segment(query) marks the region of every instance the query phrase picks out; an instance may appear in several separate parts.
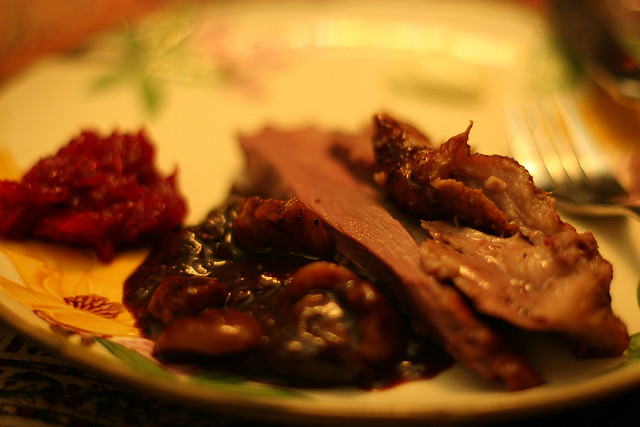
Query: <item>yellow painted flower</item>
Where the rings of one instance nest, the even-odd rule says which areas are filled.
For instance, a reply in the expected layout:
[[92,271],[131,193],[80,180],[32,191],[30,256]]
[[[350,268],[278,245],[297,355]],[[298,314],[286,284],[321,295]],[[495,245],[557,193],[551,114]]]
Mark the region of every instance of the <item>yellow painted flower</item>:
[[134,318],[122,305],[123,285],[125,278],[144,260],[147,250],[140,250],[123,253],[110,263],[106,264],[100,261],[94,253],[54,244],[29,241],[25,242],[1,241],[0,251],[9,259],[17,274],[13,281],[5,272],[9,270],[9,266],[3,266],[0,275],[0,287],[7,295],[32,310],[41,318],[60,330],[79,334],[83,336],[98,336],[102,337],[117,336],[139,337],[139,333],[134,324]]

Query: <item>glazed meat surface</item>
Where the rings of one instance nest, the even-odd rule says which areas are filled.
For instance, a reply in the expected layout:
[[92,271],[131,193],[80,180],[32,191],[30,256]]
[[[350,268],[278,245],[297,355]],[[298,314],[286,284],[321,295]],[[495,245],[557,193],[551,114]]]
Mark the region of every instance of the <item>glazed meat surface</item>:
[[325,228],[318,217],[311,213],[296,197],[285,201],[270,199],[264,200],[259,197],[249,197],[243,203],[234,224],[234,233],[237,244],[245,249],[276,249],[282,251],[309,253],[320,257],[329,258],[332,254],[332,242]]
[[612,277],[612,265],[600,255],[596,240],[590,232],[578,233],[573,226],[561,220],[550,197],[535,187],[528,172],[514,160],[505,157],[471,154],[467,141],[470,128],[437,147],[416,144],[415,130],[384,115],[376,116],[374,142],[377,169],[376,180],[401,204],[422,214],[424,219],[448,217],[477,229],[458,228],[441,222],[424,222],[423,227],[433,238],[422,242],[422,264],[424,269],[442,281],[452,281],[474,304],[481,312],[501,318],[523,328],[561,332],[576,340],[578,355],[620,355],[627,347],[629,340],[625,325],[613,314],[610,304],[609,287]]

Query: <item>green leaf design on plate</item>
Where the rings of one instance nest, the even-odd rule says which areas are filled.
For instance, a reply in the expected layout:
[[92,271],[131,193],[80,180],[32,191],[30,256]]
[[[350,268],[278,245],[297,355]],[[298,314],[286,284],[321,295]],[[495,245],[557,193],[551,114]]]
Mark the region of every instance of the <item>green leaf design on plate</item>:
[[631,338],[630,343],[627,349],[627,356],[629,360],[640,360],[640,332],[634,334],[629,338]]
[[[204,386],[247,396],[265,396],[296,397],[301,398],[309,396],[293,389],[280,387],[264,383],[254,382],[240,375],[230,373],[220,370],[210,370],[195,375],[186,377],[188,381],[200,386]],[[177,380],[179,377],[150,358],[121,344],[105,338],[98,338],[95,340],[118,359],[135,370],[156,377]]]
[[[630,336],[630,343],[627,349],[627,358],[631,361],[640,360],[640,331]],[[640,309],[640,280],[637,285],[636,292],[636,301]]]
[[[630,336],[630,342],[626,354],[628,361],[640,360],[640,331]],[[640,309],[640,280],[636,289],[636,301]]]
[[175,375],[149,358],[138,352],[111,340],[103,338],[96,338],[96,341],[99,343],[113,355],[127,365],[136,370],[157,377],[163,377],[168,378],[175,377]]
[[280,387],[264,383],[254,382],[240,375],[230,373],[220,370],[210,370],[191,377],[192,381],[198,384],[226,391],[252,396],[285,397],[308,398],[309,396],[295,389]]
[[141,89],[143,102],[148,112],[152,114],[156,114],[160,108],[162,103],[163,95],[162,86],[158,79],[152,77],[152,76],[148,76],[143,79]]
[[193,39],[198,23],[198,8],[183,7],[175,10],[163,18],[158,17],[154,24],[129,25],[123,32],[113,33],[111,37],[106,39],[97,47],[104,51],[111,51],[111,56],[106,57],[104,64],[108,71],[96,78],[91,87],[92,92],[107,90],[119,85],[128,85],[137,91],[145,112],[154,117],[165,104],[167,83],[174,82],[200,84],[222,84],[229,79],[221,66],[226,64],[210,64],[211,59],[199,52],[199,48]]

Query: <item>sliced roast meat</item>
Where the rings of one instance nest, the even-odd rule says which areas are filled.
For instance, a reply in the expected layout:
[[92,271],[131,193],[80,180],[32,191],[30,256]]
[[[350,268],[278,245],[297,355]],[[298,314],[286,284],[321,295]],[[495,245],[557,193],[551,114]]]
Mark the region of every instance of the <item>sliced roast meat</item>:
[[328,225],[338,251],[362,273],[383,286],[421,326],[435,336],[456,359],[488,378],[498,378],[511,390],[527,388],[539,384],[541,380],[526,361],[519,355],[503,337],[482,320],[455,287],[437,280],[436,276],[429,274],[422,269],[419,241],[427,237],[426,232],[420,230],[416,219],[404,216],[387,201],[385,193],[371,183],[352,173],[344,165],[344,159],[334,155],[335,137],[310,129],[288,132],[268,128],[258,134],[241,138],[241,144],[247,155],[247,183],[257,183],[250,190],[252,194],[282,198],[294,195]]
[[523,329],[560,332],[576,341],[578,355],[616,356],[622,353],[628,345],[627,331],[623,323],[612,314],[608,289],[612,272],[608,264],[592,262],[582,257],[579,263],[569,265],[557,256],[553,246],[541,244],[535,246],[520,234],[507,237],[494,236],[469,228],[456,227],[441,221],[425,221],[422,226],[434,237],[423,242],[421,247],[423,268],[443,281],[449,280],[472,300],[479,311],[505,320]]
[[436,148],[426,143],[418,146],[414,129],[384,114],[375,117],[374,145],[376,157],[376,180],[400,205],[418,212],[426,219],[442,217],[455,219],[479,230],[462,229],[440,222],[425,222],[423,226],[433,238],[422,243],[422,261],[425,271],[443,281],[452,281],[483,313],[498,317],[523,328],[561,332],[576,340],[578,354],[583,355],[619,355],[628,347],[629,339],[626,327],[611,310],[609,288],[612,277],[612,265],[600,255],[596,241],[591,232],[578,233],[574,227],[561,220],[549,195],[535,187],[529,173],[511,158],[494,155],[471,154],[467,141],[470,128]]

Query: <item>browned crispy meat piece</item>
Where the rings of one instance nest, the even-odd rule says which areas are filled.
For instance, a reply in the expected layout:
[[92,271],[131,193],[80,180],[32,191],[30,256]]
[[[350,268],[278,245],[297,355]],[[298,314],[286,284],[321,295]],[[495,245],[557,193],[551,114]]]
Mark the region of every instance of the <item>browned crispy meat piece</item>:
[[285,132],[269,128],[256,135],[241,138],[241,144],[247,155],[249,181],[258,186],[247,190],[254,194],[257,189],[263,196],[284,198],[294,195],[327,224],[338,252],[374,282],[382,284],[392,296],[397,299],[416,321],[437,338],[446,350],[458,360],[486,377],[499,379],[510,389],[523,389],[540,383],[540,379],[527,363],[500,334],[487,325],[474,311],[457,289],[436,279],[422,269],[418,240],[425,238],[426,233],[420,230],[416,219],[405,217],[386,201],[386,196],[370,181],[364,180],[344,167],[344,156],[337,158],[332,150],[337,136],[329,136],[313,129]]
[[294,197],[285,201],[273,199],[265,200],[259,197],[248,197],[240,207],[235,223],[235,237],[238,245],[246,249],[272,249],[296,252],[304,252],[328,259],[332,252],[332,242],[321,220]]
[[612,276],[612,265],[600,255],[596,240],[590,232],[578,233],[573,226],[561,220],[551,197],[535,187],[528,172],[514,160],[505,157],[471,154],[467,141],[470,128],[434,149],[430,144],[415,145],[415,130],[385,115],[380,115],[375,118],[376,130],[374,140],[378,172],[377,181],[403,206],[424,215],[425,219],[454,218],[477,229],[458,228],[442,222],[424,222],[423,226],[433,238],[422,243],[422,262],[424,270],[443,281],[450,281],[468,297],[481,312],[504,319],[515,325],[528,329],[560,332],[576,340],[578,355],[620,355],[630,343],[626,327],[611,311],[609,289]]
[[[456,217],[459,221],[473,227],[494,233],[512,235],[516,230],[515,224],[509,222],[506,214],[496,207],[495,203],[483,193],[482,189],[467,185],[458,175],[461,171],[457,164],[460,158],[468,155],[467,138],[472,125],[463,133],[453,137],[446,143],[436,148],[413,127],[396,121],[389,116],[381,114],[375,117],[375,131],[373,139],[376,167],[375,181],[386,190],[400,206],[417,213],[428,219]],[[494,183],[499,186],[504,184]]]
[[184,316],[178,317],[166,325],[156,338],[154,349],[154,355],[161,357],[167,354],[184,353],[188,354],[192,353],[210,356],[214,356],[241,353],[257,346],[264,335],[262,324],[249,314],[233,309],[212,307],[195,316]]
[[406,337],[395,308],[380,290],[345,267],[329,262],[320,261],[311,263],[297,270],[280,298],[276,302],[281,318],[270,324],[271,340],[266,360],[271,370],[294,384],[338,384],[357,383],[363,379],[379,377],[382,372],[388,372],[391,362],[402,360]]

